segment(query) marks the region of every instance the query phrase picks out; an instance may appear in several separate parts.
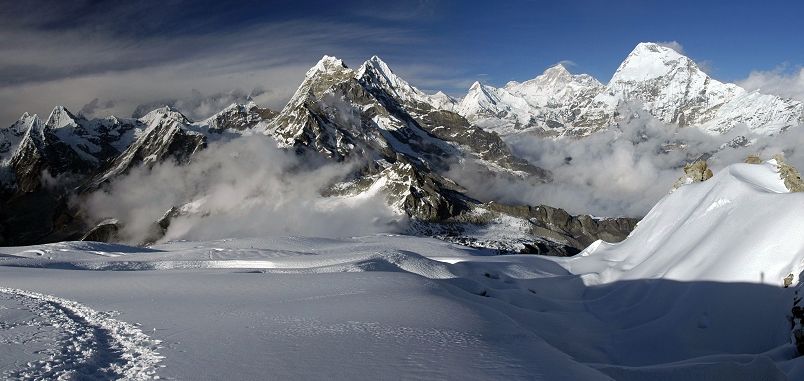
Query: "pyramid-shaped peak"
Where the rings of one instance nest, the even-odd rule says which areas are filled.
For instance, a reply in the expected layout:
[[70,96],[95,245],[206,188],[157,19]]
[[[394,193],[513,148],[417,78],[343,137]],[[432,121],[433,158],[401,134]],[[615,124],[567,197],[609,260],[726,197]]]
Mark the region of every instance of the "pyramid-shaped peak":
[[45,124],[51,128],[59,128],[67,126],[76,124],[76,117],[68,110],[63,106],[60,105],[55,107],[50,114]]
[[380,58],[379,56],[375,55],[374,54],[371,58],[366,61],[366,63],[369,63],[376,66],[384,67],[388,67],[388,66],[385,61]]
[[536,80],[542,83],[546,82],[553,83],[563,83],[571,81],[573,77],[563,64],[559,63],[552,66],[545,70],[542,75],[537,78]]
[[368,60],[367,61],[369,62],[381,64],[385,64],[385,63],[379,56],[375,55],[374,55]]
[[563,76],[567,75],[571,75],[571,74],[564,64],[560,63],[557,63],[544,71],[545,76],[546,75],[559,75]]
[[369,71],[373,71],[384,76],[389,79],[396,78],[396,76],[390,68],[385,61],[383,61],[378,55],[374,55],[362,64],[356,75],[358,78],[363,76]]
[[673,49],[657,43],[644,42],[638,44],[628,56],[621,64],[613,76],[612,81],[645,81],[665,76],[679,69],[692,69],[693,72],[699,72],[700,75],[705,75],[692,60]]
[[354,77],[368,86],[378,86],[383,88],[402,100],[415,100],[419,102],[426,102],[426,95],[422,92],[408,83],[407,81],[396,75],[382,59],[375,55],[363,63]]
[[67,115],[72,116],[72,113],[65,107],[61,105],[56,105],[58,106],[55,106],[50,115],[51,117],[56,116],[63,115]]
[[486,89],[488,86],[482,84],[478,81],[475,81],[471,86],[467,94],[466,98],[479,97],[489,97],[489,91],[493,91],[493,88]]

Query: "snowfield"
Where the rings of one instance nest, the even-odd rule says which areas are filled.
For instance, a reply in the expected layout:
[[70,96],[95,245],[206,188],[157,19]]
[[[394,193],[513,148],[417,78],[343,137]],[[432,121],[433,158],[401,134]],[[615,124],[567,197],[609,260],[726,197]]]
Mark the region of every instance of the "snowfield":
[[[88,242],[67,242],[26,247],[0,248],[0,372],[3,378],[24,379],[281,379],[434,379],[659,380],[684,379],[773,380],[804,379],[804,366],[792,343],[791,312],[804,259],[804,194],[787,192],[772,162],[757,165],[741,164],[728,167],[707,181],[683,186],[660,201],[625,242],[614,244],[597,242],[575,258],[555,258],[525,255],[502,256],[429,238],[389,235],[328,239],[305,237],[237,239],[202,242],[170,242],[145,248]],[[783,279],[793,273],[793,287],[783,288]]]

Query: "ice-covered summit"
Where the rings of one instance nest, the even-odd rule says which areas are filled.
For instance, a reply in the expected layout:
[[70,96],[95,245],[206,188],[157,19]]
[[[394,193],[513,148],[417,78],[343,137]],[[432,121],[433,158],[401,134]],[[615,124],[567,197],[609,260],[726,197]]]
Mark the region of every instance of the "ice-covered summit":
[[46,127],[55,129],[62,128],[68,126],[72,126],[76,125],[76,121],[77,117],[75,116],[63,106],[56,106],[52,111],[49,116],[45,124]]
[[691,59],[679,53],[674,49],[654,43],[639,43],[621,64],[612,78],[612,82],[623,81],[644,81],[672,74],[673,70],[686,70],[692,74],[698,75],[703,73],[695,62]]
[[659,120],[683,127],[696,127],[712,134],[722,134],[743,123],[754,133],[767,135],[774,134],[804,122],[804,108],[802,102],[745,90],[735,84],[723,83],[712,78],[692,59],[671,48],[655,43],[644,42],[637,45],[621,64],[606,86],[587,74],[573,75],[561,64],[550,67],[543,74],[522,83],[511,81],[502,88],[473,84],[457,111],[473,122],[504,135],[526,132],[550,135],[567,135],[582,136],[604,129],[619,122],[620,110],[624,107],[641,107]]
[[306,77],[311,77],[318,73],[323,73],[327,74],[345,69],[347,68],[343,61],[333,56],[324,55],[312,68],[307,71]]

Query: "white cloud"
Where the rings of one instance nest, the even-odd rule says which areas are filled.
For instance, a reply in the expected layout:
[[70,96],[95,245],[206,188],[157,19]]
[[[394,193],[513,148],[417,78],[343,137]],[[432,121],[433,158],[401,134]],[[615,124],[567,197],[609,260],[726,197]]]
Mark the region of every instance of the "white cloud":
[[[466,167],[453,167],[449,176],[468,189],[471,195],[484,201],[493,200],[515,204],[544,204],[563,208],[572,213],[587,213],[599,216],[644,216],[651,207],[670,190],[671,186],[682,174],[683,165],[705,155],[713,155],[708,161],[715,171],[733,163],[742,162],[748,154],[759,154],[766,159],[782,151],[793,165],[804,168],[804,125],[775,136],[752,136],[746,127],[737,127],[724,136],[709,135],[696,128],[680,128],[657,120],[643,111],[621,110],[622,115],[639,115],[609,129],[582,139],[567,138],[549,139],[527,135],[512,136],[506,139],[514,153],[540,167],[550,170],[555,177],[552,183],[544,184],[512,178],[476,177],[478,172]],[[741,134],[754,142],[750,146],[724,149],[719,148]]]
[[682,44],[677,41],[674,40],[672,41],[657,42],[658,45],[673,49],[674,50],[680,54],[685,55],[684,46],[683,48]]
[[761,92],[804,101],[804,67],[799,67],[794,70],[788,70],[783,66],[773,70],[765,71],[752,71],[747,78],[736,83],[747,90],[756,90]]
[[172,207],[193,201],[197,212],[173,219],[164,239],[207,240],[230,237],[250,237],[270,235],[294,235],[336,237],[398,231],[400,218],[392,212],[381,195],[358,200],[343,200],[322,197],[319,192],[333,181],[342,178],[354,169],[354,165],[331,163],[315,156],[302,156],[279,150],[271,137],[257,135],[221,144],[214,143],[196,156],[190,165],[180,166],[168,161],[149,169],[141,167],[133,169],[129,174],[112,182],[108,188],[89,195],[81,204],[88,216],[97,221],[111,217],[118,218],[123,224],[121,239],[130,243],[141,243],[152,235],[154,224]]

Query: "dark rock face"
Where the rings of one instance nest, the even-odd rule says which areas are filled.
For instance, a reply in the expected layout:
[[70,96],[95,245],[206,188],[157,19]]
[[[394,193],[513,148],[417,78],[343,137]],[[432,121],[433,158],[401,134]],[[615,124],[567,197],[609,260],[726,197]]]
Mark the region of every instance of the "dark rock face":
[[94,227],[81,238],[81,241],[90,241],[112,243],[118,241],[118,233],[120,229],[119,223],[115,220],[107,220],[100,223]]
[[5,171],[7,180],[0,187],[0,224],[5,225],[4,244],[9,245],[31,244],[55,240],[74,239],[80,230],[80,224],[73,216],[67,204],[69,190],[83,181],[105,165],[120,152],[118,147],[126,144],[126,140],[136,122],[111,118],[91,121],[75,116],[62,107],[56,107],[46,122],[42,123],[36,116],[23,115],[20,121],[25,122],[24,131],[15,131],[19,139],[16,145],[7,147],[4,155],[9,158],[4,166],[0,164],[0,171]]
[[440,110],[428,112],[420,121],[423,128],[438,138],[468,147],[482,160],[494,163],[514,171],[525,173],[542,182],[549,182],[553,179],[551,173],[544,169],[534,166],[526,161],[513,155],[497,133],[493,132],[488,132],[476,126],[471,126],[467,120],[456,113]]
[[135,166],[142,165],[149,167],[157,163],[167,160],[172,160],[181,164],[187,164],[194,153],[206,147],[207,139],[205,135],[194,131],[189,131],[185,128],[191,123],[185,117],[176,111],[168,108],[161,108],[150,113],[145,117],[148,125],[139,138],[133,142],[130,146],[106,166],[92,181],[89,186],[81,191],[91,190],[115,177],[126,173]]
[[788,190],[791,192],[804,192],[804,180],[802,180],[800,172],[794,167],[786,162],[783,155],[777,154],[772,158],[776,161],[780,176]]
[[[313,150],[331,159],[339,161],[360,159],[368,164],[357,171],[376,175],[357,182],[352,188],[366,190],[379,176],[390,180],[385,188],[390,203],[397,205],[411,217],[427,221],[441,220],[456,217],[478,203],[465,196],[458,185],[435,173],[446,169],[463,158],[489,163],[512,172],[537,177],[543,181],[549,181],[550,173],[513,156],[498,135],[472,126],[462,116],[449,111],[437,110],[426,100],[426,96],[394,75],[381,60],[375,57],[368,61],[356,72],[346,67],[341,61],[326,57],[308,72],[304,82],[288,104],[271,123],[269,131],[282,145],[299,150]],[[491,172],[489,165],[485,163],[482,167]]]
[[438,176],[418,170],[414,165],[397,162],[391,169],[399,180],[387,187],[392,199],[394,195],[402,195],[401,206],[409,216],[425,221],[441,221],[458,215],[469,210],[471,201],[460,193],[455,188],[453,184],[448,184],[447,180]]
[[233,104],[209,119],[208,122],[210,132],[220,133],[226,130],[244,131],[252,128],[262,121],[269,120],[276,116],[276,112],[266,108],[260,108],[251,102],[247,104]]
[[491,210],[526,219],[531,222],[534,235],[547,238],[555,242],[561,243],[578,251],[573,254],[571,249],[566,249],[567,255],[573,255],[599,239],[609,242],[618,242],[624,240],[634,228],[639,220],[632,218],[613,218],[597,219],[587,215],[571,215],[562,209],[543,205],[535,206],[514,206],[495,203],[485,204]]

